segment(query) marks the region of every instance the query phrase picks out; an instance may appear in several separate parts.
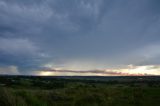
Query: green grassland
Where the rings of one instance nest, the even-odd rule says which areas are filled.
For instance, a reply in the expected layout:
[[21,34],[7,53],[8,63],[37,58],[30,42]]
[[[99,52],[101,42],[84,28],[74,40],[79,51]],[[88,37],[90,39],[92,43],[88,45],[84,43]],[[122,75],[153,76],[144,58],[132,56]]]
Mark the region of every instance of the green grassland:
[[36,77],[32,78],[16,77],[0,77],[0,85],[1,83],[0,92],[0,106],[160,106],[160,85],[159,80],[142,80],[144,81],[134,80],[130,81],[127,79],[123,81],[117,80],[102,81],[96,80],[79,79],[59,78],[40,78]]

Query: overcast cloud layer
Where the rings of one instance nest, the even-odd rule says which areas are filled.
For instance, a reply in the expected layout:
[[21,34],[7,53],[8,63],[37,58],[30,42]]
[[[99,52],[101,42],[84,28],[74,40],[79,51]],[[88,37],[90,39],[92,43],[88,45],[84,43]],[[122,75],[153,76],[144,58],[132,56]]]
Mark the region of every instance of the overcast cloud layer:
[[[0,0],[0,73],[5,74],[35,74],[36,71],[50,68],[54,70],[58,68],[65,70],[69,70],[70,73],[76,70],[93,70],[98,70],[110,68],[115,69],[128,67],[130,64],[136,67],[139,66],[159,66],[160,62],[160,1],[158,0]],[[121,72],[117,70],[116,74]],[[10,69],[12,71],[5,72]],[[80,74],[84,72],[79,71]],[[64,74],[64,71],[60,72]]]

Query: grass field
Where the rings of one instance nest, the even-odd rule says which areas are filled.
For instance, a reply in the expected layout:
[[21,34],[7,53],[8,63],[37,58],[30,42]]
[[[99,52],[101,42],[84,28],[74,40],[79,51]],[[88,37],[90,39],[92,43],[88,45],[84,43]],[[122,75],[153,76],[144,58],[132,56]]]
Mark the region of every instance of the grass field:
[[142,80],[144,81],[134,80],[128,81],[128,79],[125,79],[125,81],[114,80],[114,77],[112,80],[106,81],[92,80],[71,78],[40,78],[36,77],[32,78],[24,77],[1,77],[0,80],[1,87],[0,88],[0,106],[160,106],[160,85],[159,80]]

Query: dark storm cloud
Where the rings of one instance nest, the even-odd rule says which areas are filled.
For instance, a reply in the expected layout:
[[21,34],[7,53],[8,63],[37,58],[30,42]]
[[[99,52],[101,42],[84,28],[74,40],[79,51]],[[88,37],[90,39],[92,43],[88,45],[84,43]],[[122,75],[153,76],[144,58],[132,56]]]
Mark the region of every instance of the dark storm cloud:
[[[0,0],[0,65],[5,66],[9,66],[13,65],[18,67],[20,69],[25,73],[26,72],[22,70],[38,69],[46,64],[63,64],[74,63],[78,61],[78,64],[85,63],[85,66],[93,63],[98,65],[95,67],[108,67],[132,64],[140,65],[160,63],[159,59],[160,55],[158,48],[160,46],[159,41],[160,37],[158,36],[160,33],[160,10],[159,6],[160,2],[157,0],[100,0],[68,0],[70,1],[62,0],[18,0]],[[147,52],[152,51],[154,52]]]
[[[68,2],[64,1],[54,0],[56,1],[48,0],[43,1],[37,0],[32,0],[26,1],[16,0],[12,1],[8,0],[0,0],[0,37],[1,35],[0,42],[1,64],[12,65],[16,65],[24,68],[29,67],[34,67],[39,65],[39,61],[43,63],[44,59],[42,58],[47,58],[48,54],[52,54],[52,49],[51,47],[56,48],[60,47],[59,46],[58,42],[63,43],[62,42],[65,37],[62,36],[70,36],[70,34],[81,33],[84,31],[90,30],[94,25],[99,17],[97,17],[100,11],[103,1],[79,1],[73,0]],[[44,53],[45,49],[48,53]],[[49,52],[48,49],[51,49]],[[54,53],[53,56],[54,58]]]

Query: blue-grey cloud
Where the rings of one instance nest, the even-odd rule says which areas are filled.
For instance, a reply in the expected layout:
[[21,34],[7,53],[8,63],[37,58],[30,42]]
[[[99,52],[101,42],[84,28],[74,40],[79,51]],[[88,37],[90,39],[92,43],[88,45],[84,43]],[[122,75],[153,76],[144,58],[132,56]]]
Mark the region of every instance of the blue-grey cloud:
[[[72,0],[68,1],[62,0],[29,0],[25,1],[19,0],[0,0],[0,66],[17,66],[23,74],[28,70],[37,70],[47,64],[70,67],[71,63],[83,64],[85,67],[89,65],[89,68],[98,68],[117,67],[132,64],[139,65],[160,64],[158,46],[159,48],[160,20],[159,6],[160,2],[157,0],[140,0],[100,0]],[[84,66],[80,65],[74,65],[77,66]]]

